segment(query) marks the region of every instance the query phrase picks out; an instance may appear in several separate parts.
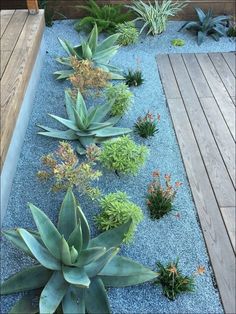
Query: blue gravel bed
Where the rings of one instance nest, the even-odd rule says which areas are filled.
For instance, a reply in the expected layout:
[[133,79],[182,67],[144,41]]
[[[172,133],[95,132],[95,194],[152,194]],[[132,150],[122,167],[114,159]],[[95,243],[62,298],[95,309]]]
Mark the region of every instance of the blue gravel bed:
[[[173,302],[164,297],[160,288],[149,283],[143,285],[121,289],[109,289],[109,297],[113,313],[223,313],[218,292],[214,285],[212,273],[201,230],[199,226],[194,204],[169,113],[158,72],[155,58],[158,53],[234,51],[234,42],[226,38],[221,39],[218,43],[211,39],[207,40],[200,48],[191,34],[187,33],[175,33],[183,23],[177,22],[170,22],[165,33],[157,37],[141,37],[138,44],[127,47],[121,48],[114,58],[112,63],[124,69],[140,67],[146,82],[140,87],[131,89],[135,96],[133,105],[121,121],[120,125],[132,127],[138,116],[143,115],[149,110],[155,114],[160,113],[161,121],[158,134],[150,140],[145,141],[134,135],[135,142],[149,145],[150,152],[148,160],[137,176],[124,176],[118,177],[113,173],[103,170],[104,174],[98,184],[105,194],[118,190],[125,191],[130,195],[131,200],[141,206],[146,217],[138,227],[134,241],[131,245],[122,247],[121,253],[134,259],[154,269],[157,260],[166,262],[180,258],[180,266],[184,274],[194,274],[198,266],[206,267],[206,273],[202,276],[196,276],[196,292],[181,295]],[[75,32],[73,28],[73,21],[56,21],[53,27],[45,30],[45,39],[47,52],[34,102],[34,107],[27,131],[13,186],[8,208],[3,224],[3,228],[22,227],[35,228],[26,202],[31,202],[43,209],[55,223],[64,193],[52,194],[48,192],[49,185],[40,183],[36,177],[36,173],[40,166],[40,156],[57,149],[58,141],[40,136],[36,134],[38,130],[36,124],[43,124],[51,127],[58,125],[46,113],[50,113],[65,116],[64,97],[64,88],[69,86],[67,82],[57,82],[51,73],[62,67],[55,62],[54,58],[65,54],[57,40],[57,36],[67,39],[76,45],[84,35]],[[151,179],[151,173],[156,169],[160,170],[162,174],[171,173],[173,181],[179,181],[184,182],[175,200],[175,208],[179,214],[179,218],[173,213],[157,221],[152,221],[149,217],[145,203],[145,196],[147,185]],[[31,259],[24,256],[4,239],[2,239],[1,248],[2,252],[1,273],[2,279],[32,263]],[[97,233],[94,223],[93,217],[99,210],[98,206],[87,199],[77,195],[81,205],[92,227],[92,233]],[[7,313],[18,296],[2,297],[1,313]],[[173,38],[183,38],[186,42],[185,47],[173,47],[170,42]]]

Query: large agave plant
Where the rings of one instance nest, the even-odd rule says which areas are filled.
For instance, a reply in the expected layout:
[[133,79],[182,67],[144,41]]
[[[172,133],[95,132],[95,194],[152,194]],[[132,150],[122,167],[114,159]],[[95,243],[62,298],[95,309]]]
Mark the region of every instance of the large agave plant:
[[211,36],[214,40],[219,41],[220,37],[225,36],[226,36],[226,29],[225,24],[229,21],[230,17],[225,15],[221,16],[214,17],[213,14],[212,10],[209,9],[207,13],[205,13],[202,9],[198,8],[195,8],[199,21],[194,21],[185,23],[179,30],[186,29],[190,31],[194,31],[197,35],[197,39],[198,45],[201,45],[206,38],[207,36]]
[[39,127],[45,130],[47,132],[39,132],[37,133],[45,136],[67,140],[75,140],[79,141],[77,148],[77,152],[81,154],[85,153],[86,146],[96,143],[101,143],[111,138],[133,132],[128,128],[113,127],[119,120],[121,116],[116,116],[111,118],[105,119],[111,110],[113,103],[95,106],[88,109],[80,92],[78,91],[76,102],[67,90],[65,93],[66,111],[69,119],[65,119],[51,114],[49,116],[56,120],[68,128],[68,130],[63,131],[39,125]]
[[[67,41],[59,38],[59,41],[64,49],[67,53],[69,57],[62,57],[55,59],[60,63],[69,67],[72,67],[71,62],[71,57],[73,56],[80,60],[89,60],[93,62],[94,66],[101,68],[106,71],[110,73],[112,79],[125,79],[121,74],[121,70],[109,64],[110,59],[115,55],[120,45],[114,45],[121,34],[114,34],[110,36],[100,43],[98,45],[98,29],[96,23],[87,40],[80,45],[74,46],[74,47]],[[54,73],[57,77],[57,79],[65,79],[74,73],[73,69],[57,71]]]
[[[157,277],[156,273],[130,259],[117,255],[118,249],[130,227],[131,221],[119,227],[105,232],[93,239],[90,238],[90,230],[86,218],[77,203],[71,190],[68,190],[60,210],[57,228],[40,209],[31,204],[29,205],[38,230],[34,232],[19,228],[15,230],[4,231],[5,236],[18,248],[35,260],[36,264],[12,276],[1,284],[1,294],[8,294],[26,291],[31,291],[16,303],[10,313],[34,313],[49,314],[54,313],[59,309],[59,313],[69,314],[96,313],[111,313],[105,287],[124,287],[149,281]],[[39,297],[39,302],[34,302],[35,297]]]

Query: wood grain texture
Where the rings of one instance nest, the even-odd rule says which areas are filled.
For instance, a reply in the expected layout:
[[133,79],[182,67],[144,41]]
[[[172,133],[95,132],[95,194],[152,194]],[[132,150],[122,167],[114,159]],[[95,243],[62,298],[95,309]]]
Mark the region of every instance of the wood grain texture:
[[45,23],[44,22],[44,13],[41,9],[38,15],[28,15],[27,19],[18,40],[1,80],[1,138],[2,142],[1,149],[1,167],[2,167],[10,142],[17,118],[23,99],[31,73],[37,55],[43,32]]
[[162,82],[165,92],[167,98],[181,98],[181,97],[175,77],[173,72],[171,68],[171,65],[169,61],[168,55],[160,54],[161,55],[157,55],[157,61],[159,65],[158,69],[161,76]]
[[223,207],[225,208],[221,208],[222,215],[225,223],[227,227],[228,232],[231,240],[232,245],[235,252],[236,245],[236,241],[235,237],[236,231],[235,223],[236,219],[236,207]]
[[218,53],[210,53],[209,56],[216,69],[216,70],[222,81],[230,96],[235,97],[235,87],[236,83],[235,78],[233,74],[225,60],[222,54]]
[[3,35],[5,30],[13,15],[15,11],[16,10],[2,10],[0,13],[0,20],[1,30],[0,28],[1,38],[2,36]]
[[216,193],[216,196],[220,206],[234,206],[235,202],[235,192],[230,178],[212,134],[197,96],[192,83],[190,79],[181,55],[179,54],[170,54],[170,59],[183,100],[188,114],[199,146],[210,178],[214,189]]
[[235,185],[235,142],[231,136],[229,131],[222,116],[216,103],[214,97],[210,98],[201,98],[200,101],[211,129],[216,142],[220,151],[222,157],[227,169],[232,182]]
[[223,83],[214,66],[212,62],[207,54],[196,54],[196,56],[203,72],[208,82],[208,83],[221,111],[233,137],[235,140],[235,107]]
[[190,124],[184,107],[183,101],[180,99],[168,99],[168,103],[178,141],[181,151],[186,170],[200,221],[210,258],[224,307],[226,313],[235,313],[235,280],[234,276],[235,272],[235,256],[221,215],[203,162]]
[[[232,210],[227,209],[235,207],[235,199],[234,201],[235,190],[233,185],[235,168],[234,159],[235,154],[234,145],[234,141],[226,122],[216,102],[214,93],[212,89],[206,86],[210,85],[204,73],[198,63],[197,57],[192,54],[186,55],[173,54],[165,57],[158,57],[157,62],[162,82],[163,76],[175,78],[182,98],[175,98],[170,92],[165,90],[168,84],[163,84],[174,127],[189,181],[210,258],[215,275],[225,312],[228,313],[236,313],[235,302],[235,252],[231,243],[234,230],[232,226],[233,222]],[[219,203],[223,204],[224,202],[234,204],[231,206],[223,206],[220,208]],[[174,73],[165,73],[170,70]],[[225,209],[229,210],[223,214]],[[198,82],[200,78],[203,82]],[[223,218],[224,214],[228,216]],[[230,194],[229,198],[226,193]],[[164,60],[163,64],[160,63]]]
[[236,73],[236,53],[234,52],[232,53],[224,53],[222,54],[225,59],[231,70],[235,77]]

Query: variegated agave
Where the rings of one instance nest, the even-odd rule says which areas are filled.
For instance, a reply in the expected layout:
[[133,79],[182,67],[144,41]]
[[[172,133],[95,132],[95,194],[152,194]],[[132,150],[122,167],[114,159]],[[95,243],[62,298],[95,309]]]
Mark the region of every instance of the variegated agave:
[[[17,247],[36,260],[38,264],[19,272],[1,284],[1,294],[6,294],[30,291],[19,301],[14,306],[10,313],[62,313],[66,314],[79,313],[111,313],[105,287],[124,287],[149,281],[157,277],[156,273],[130,259],[117,255],[120,245],[129,229],[131,221],[117,228],[105,232],[90,240],[90,230],[86,218],[77,203],[71,190],[68,190],[61,207],[57,228],[40,209],[30,203],[30,207],[38,232],[31,232],[21,228],[4,232],[5,236]],[[40,299],[35,303],[35,298]]]
[[[111,79],[125,79],[121,74],[121,70],[109,64],[110,59],[115,55],[120,45],[114,45],[121,34],[115,34],[110,36],[100,43],[98,45],[98,31],[96,23],[87,40],[80,45],[74,46],[74,47],[67,41],[59,38],[59,42],[67,53],[69,57],[62,57],[55,59],[60,63],[69,67],[71,67],[71,56],[75,57],[79,60],[89,60],[93,62],[94,66],[101,68],[111,74]],[[57,71],[54,73],[57,77],[57,79],[66,79],[74,73],[73,68],[68,70]]]
[[73,98],[68,91],[65,91],[65,96],[66,108],[67,114],[69,119],[65,119],[54,115],[49,115],[54,119],[70,129],[64,131],[51,128],[40,125],[39,126],[47,132],[39,132],[37,133],[45,136],[57,138],[67,140],[78,140],[77,152],[84,155],[86,147],[92,144],[100,143],[105,141],[113,137],[122,135],[132,132],[132,130],[128,128],[113,127],[120,120],[120,116],[112,117],[104,121],[106,116],[108,115],[112,108],[113,103],[95,106],[88,109],[80,92],[78,91],[76,102]]

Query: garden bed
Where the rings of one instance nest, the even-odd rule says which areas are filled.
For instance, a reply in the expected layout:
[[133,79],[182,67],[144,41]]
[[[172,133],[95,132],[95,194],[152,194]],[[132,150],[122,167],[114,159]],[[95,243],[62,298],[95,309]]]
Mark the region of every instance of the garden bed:
[[[103,174],[98,184],[104,194],[119,190],[127,192],[133,202],[142,208],[145,218],[138,226],[133,243],[122,246],[121,253],[154,269],[158,260],[164,263],[180,258],[179,265],[185,275],[195,274],[199,266],[205,267],[205,273],[201,276],[195,276],[196,287],[194,293],[188,293],[181,295],[173,302],[164,297],[160,287],[150,283],[127,288],[109,289],[108,295],[110,300],[111,307],[114,313],[219,313],[223,312],[218,292],[215,286],[213,276],[194,204],[182,161],[159,76],[155,58],[158,53],[209,52],[230,51],[234,50],[234,43],[227,38],[222,38],[219,43],[209,39],[199,47],[190,34],[176,32],[183,23],[179,22],[169,22],[167,31],[158,37],[141,37],[138,44],[120,48],[112,63],[125,70],[139,67],[142,71],[145,80],[144,84],[139,87],[131,89],[134,94],[134,103],[132,107],[124,116],[119,125],[132,128],[138,117],[144,115],[148,110],[155,114],[160,114],[161,118],[158,134],[150,140],[142,140],[136,135],[131,135],[136,143],[148,145],[150,152],[144,167],[140,170],[137,176],[121,175],[119,176],[102,168]],[[58,210],[64,196],[63,192],[53,194],[49,192],[49,185],[40,183],[35,175],[41,166],[40,159],[42,155],[54,151],[58,145],[58,141],[37,135],[38,128],[35,124],[42,124],[53,127],[53,121],[46,113],[65,116],[64,89],[70,85],[66,82],[57,82],[52,73],[62,67],[56,63],[55,58],[64,54],[56,37],[64,38],[76,44],[82,40],[84,34],[78,34],[73,28],[73,21],[61,21],[45,31],[45,39],[47,51],[39,85],[34,102],[34,107],[26,135],[13,186],[6,216],[3,223],[3,228],[24,227],[32,229],[33,223],[27,203],[30,202],[41,208],[55,223],[58,215]],[[148,184],[151,180],[151,173],[157,169],[163,174],[170,173],[174,182],[179,180],[183,183],[175,199],[173,212],[159,220],[151,220],[146,205],[145,198]],[[2,244],[2,255],[1,274],[4,278],[30,264],[31,260],[12,247],[4,238]],[[77,194],[77,198],[91,226],[94,235],[98,232],[95,226],[93,216],[100,211],[97,204]],[[18,297],[12,296],[2,298],[1,312],[6,313]],[[181,38],[185,40],[185,47],[172,47],[171,40],[175,38]]]

